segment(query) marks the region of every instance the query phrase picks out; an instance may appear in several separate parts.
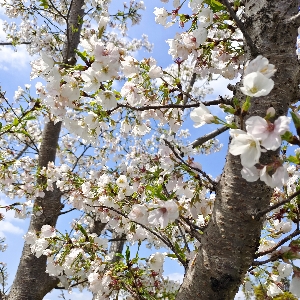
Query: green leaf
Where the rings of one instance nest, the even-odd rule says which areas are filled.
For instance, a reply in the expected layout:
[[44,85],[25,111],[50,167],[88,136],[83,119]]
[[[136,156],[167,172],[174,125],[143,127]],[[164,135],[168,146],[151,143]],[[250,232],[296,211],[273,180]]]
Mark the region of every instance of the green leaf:
[[18,130],[14,132],[17,133],[21,133],[25,135],[30,137],[30,134],[25,130]]
[[242,107],[242,111],[247,112],[249,109],[251,105],[250,99],[252,99],[248,96],[247,95],[246,100],[243,105]]
[[281,135],[282,140],[284,140],[288,142],[292,141],[293,137],[293,135],[290,131],[286,131],[283,135]]
[[47,0],[40,0],[40,4],[38,4],[44,8],[44,9],[48,9],[49,8],[49,4],[48,4]]
[[178,257],[174,254],[167,254],[167,257],[173,258],[177,258]]
[[288,161],[296,164],[300,164],[300,162],[299,157],[295,156],[289,156],[287,159]]
[[34,116],[29,115],[25,117],[24,120],[28,121],[29,120],[34,120],[37,118]]
[[235,108],[239,108],[240,106],[239,100],[238,99],[234,97],[233,99],[233,103]]
[[19,123],[19,119],[18,118],[14,118],[13,123],[14,126],[17,126]]
[[293,112],[291,112],[292,119],[296,129],[298,135],[300,136],[300,119],[298,115],[299,114],[297,114]]
[[209,5],[213,11],[214,12],[216,12],[227,9],[225,7],[225,6],[218,1],[216,0],[206,0],[205,3]]
[[130,259],[130,250],[128,245],[125,252],[125,256],[127,263]]
[[235,114],[236,111],[231,105],[221,104],[218,106],[226,113]]
[[175,247],[176,253],[184,260],[186,259],[185,255],[183,251],[177,242],[176,241],[174,245]]
[[291,112],[292,119],[296,128],[300,128],[300,120],[298,116],[293,112]]
[[77,225],[77,229],[79,229],[83,234],[87,240],[89,240],[88,235],[86,231],[82,225],[78,224]]
[[85,51],[82,52],[75,49],[76,50],[74,50],[77,55],[86,63],[88,63],[87,52]]

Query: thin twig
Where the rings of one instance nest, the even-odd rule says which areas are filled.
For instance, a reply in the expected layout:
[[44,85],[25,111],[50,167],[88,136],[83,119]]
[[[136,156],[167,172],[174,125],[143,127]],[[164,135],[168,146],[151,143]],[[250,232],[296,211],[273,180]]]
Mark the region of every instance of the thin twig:
[[230,128],[226,126],[224,126],[222,127],[217,129],[197,139],[193,142],[190,145],[194,148],[199,146],[203,144],[209,140],[216,137],[217,136],[226,131]]
[[185,165],[190,168],[198,172],[209,181],[213,188],[215,188],[216,184],[207,174],[205,174],[207,173],[196,167],[194,167],[185,162],[178,154],[175,150],[173,146],[172,146],[170,142],[165,139],[164,140],[167,146],[171,149],[173,153],[176,157],[178,159]]
[[[187,263],[178,255],[176,250],[175,248],[170,241],[169,241],[164,237],[163,237],[143,224],[133,220],[130,220],[130,221],[139,225],[148,231],[162,241],[173,251],[180,263],[182,263],[183,266],[186,266]],[[111,210],[122,216],[127,219],[128,219],[128,216],[124,213],[121,212],[114,208],[101,205],[99,206],[93,206],[91,207],[97,208],[97,207],[106,209]]]
[[186,248],[188,252],[189,253],[190,253],[190,249],[188,245],[187,241],[185,237],[185,235],[181,228],[179,222],[180,224],[180,220],[176,220],[176,223],[179,229],[180,233],[182,237]]
[[[79,282],[73,284],[68,287],[71,287],[69,288],[74,287],[83,283],[88,282],[88,279],[84,279],[86,280],[83,280]],[[65,287],[61,287],[57,286],[53,289],[67,289]]]
[[249,46],[250,50],[252,56],[256,56],[260,53],[259,52],[257,48],[254,44],[250,36],[247,32],[245,28],[243,23],[241,21],[237,16],[228,0],[221,0],[222,2],[226,7],[230,15],[234,20],[241,31],[242,32],[248,46]]
[[197,74],[195,73],[193,73],[189,83],[188,87],[186,91],[186,93],[183,98],[183,105],[186,105],[188,101],[189,96],[188,98],[188,96],[190,93],[194,85],[196,78]]
[[58,213],[60,214],[58,215],[61,215],[66,214],[72,211],[76,210],[76,208],[73,208],[66,211]]
[[18,154],[14,159],[15,161],[22,157],[22,156],[26,151],[29,147],[29,146],[27,143],[25,146]]
[[273,247],[265,251],[255,254],[255,258],[258,258],[267,254],[271,253],[277,249],[282,245],[284,244],[291,239],[296,236],[300,234],[300,230],[295,230],[294,232],[284,238]]
[[[178,221],[184,226],[186,231],[193,237],[198,241],[201,242],[201,236],[198,231],[185,221],[185,218],[181,216],[181,219],[182,219],[186,222],[184,224],[182,220],[180,220]],[[187,228],[188,227],[190,228]]]
[[15,46],[24,44],[27,45],[32,43],[30,42],[19,42],[15,43],[9,42],[0,42],[0,46],[7,46],[5,45]]
[[254,218],[257,220],[258,220],[267,213],[285,204],[289,202],[294,198],[299,195],[300,195],[300,190],[297,191],[286,199],[271,206],[257,213]]

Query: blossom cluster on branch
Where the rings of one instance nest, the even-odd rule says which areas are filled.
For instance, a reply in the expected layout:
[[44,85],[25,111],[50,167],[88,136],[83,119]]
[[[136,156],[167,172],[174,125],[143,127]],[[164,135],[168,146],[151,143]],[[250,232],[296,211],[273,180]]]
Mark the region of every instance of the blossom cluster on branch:
[[[60,287],[70,289],[74,286],[87,287],[101,300],[124,295],[129,299],[174,299],[180,284],[164,277],[163,265],[166,258],[174,259],[186,269],[192,264],[203,234],[213,211],[218,181],[205,171],[197,160],[197,155],[218,152],[222,147],[214,134],[195,147],[190,140],[191,133],[185,127],[191,117],[195,128],[208,124],[220,124],[230,131],[229,153],[241,158],[241,176],[250,183],[259,179],[274,190],[271,205],[275,205],[298,192],[300,156],[299,149],[291,156],[278,153],[283,141],[300,146],[299,138],[290,129],[291,117],[278,116],[271,106],[264,116],[247,116],[254,98],[267,96],[274,87],[275,66],[261,55],[245,63],[241,32],[223,4],[218,1],[193,0],[189,1],[173,0],[173,10],[169,12],[166,7],[154,9],[155,22],[167,28],[177,23],[183,31],[167,41],[174,64],[164,69],[152,56],[137,60],[135,52],[142,48],[152,50],[147,38],[129,40],[128,21],[137,25],[142,17],[139,11],[145,9],[144,1],[131,1],[115,13],[110,12],[110,0],[84,1],[85,16],[78,21],[82,26],[80,45],[75,51],[76,55],[67,61],[63,58],[64,45],[68,42],[68,18],[72,1],[11,1],[2,1],[8,17],[21,17],[20,25],[3,23],[8,39],[14,45],[28,41],[28,53],[41,55],[32,62],[31,78],[42,78],[35,86],[37,97],[30,95],[30,84],[17,90],[13,101],[8,100],[1,90],[0,165],[0,190],[11,198],[19,198],[19,202],[2,208],[14,210],[17,218],[36,217],[46,215],[42,203],[48,192],[58,192],[65,208],[58,215],[77,210],[82,215],[74,220],[69,232],[63,233],[46,223],[39,231],[30,230],[24,237],[35,257],[47,256],[46,273],[60,279]],[[266,270],[269,297],[282,293],[282,280],[293,274],[290,291],[299,297],[299,270],[293,262],[299,258],[299,244],[292,232],[288,246],[270,241],[269,237],[276,239],[293,231],[292,221],[300,225],[297,193],[290,201],[269,213],[266,225],[267,237],[262,239],[257,258],[267,255],[280,258],[284,262],[274,266],[273,274]],[[211,91],[209,85],[195,86],[195,80],[212,80],[212,74],[231,79],[243,76],[240,91],[246,96],[245,100],[219,98],[215,101],[227,116],[215,115],[203,97]],[[42,168],[39,164],[39,150],[43,139],[42,132],[48,122],[61,123],[63,128],[58,142],[57,157],[59,162],[50,162]],[[126,252],[112,253],[108,247],[119,241],[126,241]],[[292,118],[298,135],[300,131],[300,118],[297,112],[298,108],[293,107]],[[149,258],[140,257],[140,249],[143,244],[152,249],[153,253]],[[237,15],[242,16],[244,8],[239,0],[233,5]],[[274,156],[268,164],[261,162],[264,153],[270,153]],[[251,287],[252,274],[245,278],[244,286]],[[129,245],[138,244],[138,250],[132,254]],[[40,27],[37,13],[45,21]],[[101,232],[94,232],[97,225],[101,224]]]

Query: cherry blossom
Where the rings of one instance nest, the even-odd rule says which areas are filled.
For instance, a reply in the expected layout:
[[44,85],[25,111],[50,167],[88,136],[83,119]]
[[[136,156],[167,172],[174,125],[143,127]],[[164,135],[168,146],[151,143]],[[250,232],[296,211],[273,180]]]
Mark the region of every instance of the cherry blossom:
[[254,60],[250,61],[248,61],[245,67],[244,71],[244,75],[247,75],[253,72],[258,72],[262,73],[265,77],[269,78],[275,74],[276,70],[274,65],[269,63],[268,59],[262,56],[263,55],[258,55]]
[[280,188],[285,184],[286,184],[289,178],[288,173],[285,166],[279,166],[271,177],[268,172],[268,166],[264,166],[260,173],[260,180],[263,181],[269,186],[273,188],[276,187]]
[[56,236],[56,232],[55,228],[54,228],[49,225],[43,225],[41,229],[41,238],[52,238]]
[[260,171],[254,166],[248,168],[247,167],[243,167],[242,171],[241,169],[241,174],[244,179],[249,182],[253,182],[259,179],[260,177]]
[[253,136],[261,141],[261,145],[268,150],[275,150],[279,148],[281,144],[281,137],[285,132],[289,130],[290,119],[285,116],[281,116],[276,119],[274,123],[265,120],[265,119],[258,116],[254,116],[247,119],[246,124],[246,128],[247,132]]
[[272,282],[273,283],[270,283],[268,287],[267,294],[268,296],[273,297],[278,295],[284,292],[283,291],[280,287],[279,289],[279,286],[277,284]]
[[144,205],[136,204],[132,207],[130,214],[129,212],[128,218],[139,223],[146,225],[148,222],[148,212],[147,208]]
[[156,205],[155,203],[148,207],[150,208],[149,212],[148,221],[151,225],[158,226],[160,225],[161,228],[165,228],[169,223],[175,221],[178,217],[179,216],[178,207],[176,203],[172,200],[165,201],[158,200]]
[[111,91],[100,91],[96,97],[95,99],[97,103],[98,103],[102,106],[104,110],[109,110],[115,108],[117,105],[117,101],[115,96],[113,92]]
[[212,123],[215,119],[215,118],[205,106],[201,103],[199,107],[195,108],[190,114],[191,119],[195,122],[194,127],[196,127],[197,128],[203,126],[201,125]]
[[252,73],[245,75],[242,81],[243,85],[240,89],[243,93],[244,94],[251,97],[259,97],[268,95],[270,93],[274,86],[274,80],[270,79],[263,75],[259,72],[252,72]]
[[163,265],[165,257],[165,254],[164,254],[160,252],[156,252],[156,253],[151,255],[149,258],[148,263],[151,269],[155,271],[156,272],[162,273],[163,271]]
[[169,14],[168,13],[165,8],[159,8],[155,7],[154,9],[154,13],[156,17],[155,18],[155,22],[164,26],[165,24],[166,26],[166,21]]
[[300,280],[299,271],[295,272],[290,284],[289,291],[297,297],[300,297]]
[[[241,163],[243,167],[250,168],[254,166],[255,164],[259,162],[259,159],[261,155],[261,150],[259,140],[252,136],[241,130],[232,130],[231,133],[233,137],[232,141],[229,147],[229,152],[233,155],[240,155],[241,157]],[[236,132],[238,134],[235,136]]]

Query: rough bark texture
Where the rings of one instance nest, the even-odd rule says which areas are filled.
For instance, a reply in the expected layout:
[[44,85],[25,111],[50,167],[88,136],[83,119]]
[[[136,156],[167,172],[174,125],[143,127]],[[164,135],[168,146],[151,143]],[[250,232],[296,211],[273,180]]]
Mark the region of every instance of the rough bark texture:
[[[46,267],[46,256],[42,256],[38,259],[32,254],[28,244],[24,244],[23,250],[18,269],[8,297],[9,300],[40,300],[58,284],[58,280],[45,273]],[[57,188],[52,192],[46,190],[44,198],[40,198],[35,201],[35,205],[43,207],[43,214],[40,216],[35,216],[31,218],[29,230],[39,231],[43,225],[48,224],[55,227],[62,206],[61,201],[61,194]],[[76,0],[71,2],[72,6],[70,10],[67,31],[68,38],[63,50],[63,60],[66,62],[75,56],[74,49],[77,48],[80,38],[81,25],[78,24],[78,19],[83,16],[83,8],[84,0]],[[48,162],[55,162],[56,152],[61,126],[61,122],[55,124],[51,122],[45,124],[42,138],[42,142],[39,151],[39,167],[47,167]],[[71,28],[78,29],[72,31]]]
[[[211,220],[202,238],[200,249],[196,256],[195,260],[191,262],[176,300],[188,300],[192,299],[211,300],[226,300],[233,299],[240,285],[247,270],[252,264],[259,242],[262,227],[263,219],[257,221],[253,219],[255,213],[267,207],[269,203],[272,191],[260,181],[253,183],[249,183],[242,179],[240,172],[242,168],[239,157],[228,154],[222,176],[217,188],[215,205]],[[299,67],[295,51],[295,46],[297,35],[297,26],[286,21],[292,16],[298,14],[298,0],[247,0],[246,5],[246,19],[245,26],[251,38],[261,54],[269,59],[270,63],[274,64],[278,70],[274,76],[275,88],[268,96],[260,98],[253,98],[251,110],[247,117],[255,115],[264,116],[268,107],[273,106],[278,116],[287,114],[289,104],[296,99]],[[273,153],[268,153],[261,158],[265,164]],[[249,59],[253,57],[248,53]]]

